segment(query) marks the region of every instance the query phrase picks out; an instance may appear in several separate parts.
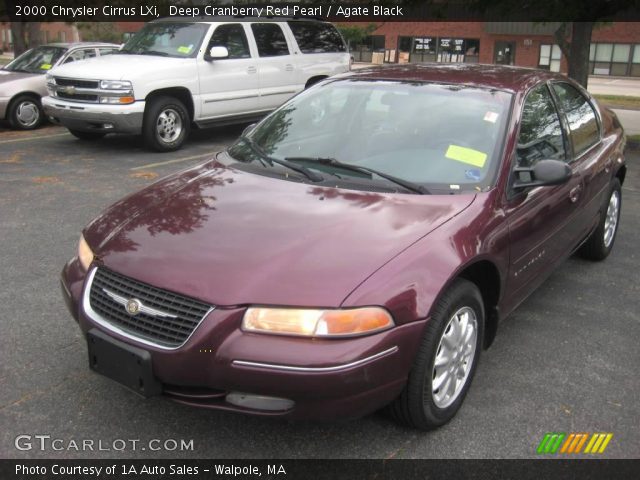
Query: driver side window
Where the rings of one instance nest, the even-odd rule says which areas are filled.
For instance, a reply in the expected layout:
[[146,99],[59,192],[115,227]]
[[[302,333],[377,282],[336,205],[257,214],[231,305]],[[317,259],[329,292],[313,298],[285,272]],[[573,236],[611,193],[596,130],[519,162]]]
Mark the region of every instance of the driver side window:
[[209,51],[212,47],[219,46],[226,47],[229,53],[228,59],[250,58],[250,53],[247,38],[241,24],[225,24],[217,27],[210,40],[207,50]]
[[532,90],[527,97],[524,104],[519,135],[517,144],[516,167],[531,167],[540,160],[547,159],[566,160],[564,137],[559,117],[550,93],[546,85],[540,85]]

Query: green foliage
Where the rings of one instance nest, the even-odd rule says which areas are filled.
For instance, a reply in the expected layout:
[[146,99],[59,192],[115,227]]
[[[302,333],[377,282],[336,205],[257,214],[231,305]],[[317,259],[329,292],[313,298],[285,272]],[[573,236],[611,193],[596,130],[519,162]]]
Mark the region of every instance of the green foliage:
[[378,27],[378,25],[374,23],[371,23],[364,27],[357,25],[338,25],[337,27],[340,32],[349,45],[353,45],[361,43],[365,38],[375,31]]
[[117,29],[116,29],[112,23],[102,22],[78,22],[76,25],[79,31],[80,35],[82,41],[98,41],[112,43],[122,43],[122,33]]

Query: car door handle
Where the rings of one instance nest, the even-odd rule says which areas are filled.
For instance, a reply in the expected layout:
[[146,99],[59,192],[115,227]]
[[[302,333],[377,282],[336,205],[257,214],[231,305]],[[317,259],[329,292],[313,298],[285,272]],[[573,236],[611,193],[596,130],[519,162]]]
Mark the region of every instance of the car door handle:
[[249,66],[247,69],[247,73],[252,74],[258,73],[257,72],[257,68],[254,66]]
[[285,70],[288,71],[293,71],[293,65],[291,64],[286,64],[285,66]]
[[578,185],[569,191],[569,197],[572,203],[576,203],[579,199],[582,188],[582,185]]

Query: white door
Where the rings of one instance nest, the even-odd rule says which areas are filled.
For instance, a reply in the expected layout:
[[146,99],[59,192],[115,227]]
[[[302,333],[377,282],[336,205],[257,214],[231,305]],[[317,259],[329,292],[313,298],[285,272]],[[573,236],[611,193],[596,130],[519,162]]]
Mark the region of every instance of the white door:
[[258,110],[259,82],[257,64],[257,59],[252,57],[245,27],[240,23],[230,23],[216,26],[205,50],[205,57],[213,46],[225,46],[229,52],[229,58],[208,60],[198,58],[198,70],[200,87],[201,115],[202,119],[215,118],[254,112]]
[[287,100],[297,92],[295,63],[291,48],[281,26],[276,23],[252,23],[251,28],[256,45],[259,58],[258,66],[260,79],[260,91],[259,106],[261,110],[272,110],[279,106]]

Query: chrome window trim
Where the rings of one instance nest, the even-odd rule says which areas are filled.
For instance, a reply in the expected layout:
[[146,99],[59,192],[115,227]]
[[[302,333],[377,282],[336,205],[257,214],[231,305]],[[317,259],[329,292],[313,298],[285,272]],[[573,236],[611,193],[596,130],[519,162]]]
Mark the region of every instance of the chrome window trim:
[[273,364],[264,363],[241,360],[233,360],[231,365],[242,367],[255,367],[281,371],[287,371],[311,373],[320,373],[333,372],[350,369],[351,368],[364,365],[372,362],[395,353],[399,350],[397,346],[395,346],[370,356],[353,362],[327,367],[303,367],[287,365]]
[[130,333],[115,325],[95,311],[91,306],[90,301],[90,293],[93,280],[97,271],[98,267],[93,267],[89,273],[86,280],[83,294],[82,305],[85,314],[90,320],[109,331],[116,333],[124,337],[137,343],[156,348],[161,350],[170,351],[176,350],[184,346],[190,339],[202,323],[215,308],[213,305],[203,316],[188,337],[180,345],[173,347],[162,345]]

